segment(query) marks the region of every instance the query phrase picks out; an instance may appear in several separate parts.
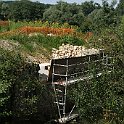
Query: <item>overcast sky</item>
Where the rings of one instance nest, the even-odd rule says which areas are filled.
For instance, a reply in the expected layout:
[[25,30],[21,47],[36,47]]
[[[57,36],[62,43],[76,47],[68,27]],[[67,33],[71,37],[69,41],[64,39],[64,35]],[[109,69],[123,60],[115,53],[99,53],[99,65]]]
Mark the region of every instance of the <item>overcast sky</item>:
[[[56,4],[57,1],[61,1],[59,0],[32,0],[30,1],[36,2],[36,1],[47,4]],[[90,0],[62,0],[62,1],[70,3],[74,3],[74,2],[78,4],[80,4],[86,1],[92,1]],[[102,0],[91,0],[93,1],[101,4],[102,2]],[[114,0],[107,0],[110,4],[111,2],[112,1]],[[13,0],[2,0],[4,1],[15,1]],[[120,0],[116,0],[118,1]],[[1,0],[0,0],[0,1],[1,1]]]
[[[39,1],[39,2],[47,4],[47,3],[52,4],[54,4],[58,1],[60,0],[31,0],[34,1]],[[69,3],[74,3],[75,2],[79,4],[80,4],[85,1],[92,1],[90,0],[61,0]],[[93,1],[98,3],[102,3],[102,0],[93,0]],[[112,0],[106,0],[110,3],[111,3]],[[119,0],[117,0],[117,1],[118,1]]]

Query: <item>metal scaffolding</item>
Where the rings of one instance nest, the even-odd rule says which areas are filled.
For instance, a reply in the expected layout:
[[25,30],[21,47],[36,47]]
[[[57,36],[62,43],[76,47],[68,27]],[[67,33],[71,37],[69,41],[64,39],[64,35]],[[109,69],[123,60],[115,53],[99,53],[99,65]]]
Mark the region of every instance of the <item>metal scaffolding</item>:
[[68,85],[71,85],[79,81],[82,81],[92,79],[92,78],[101,76],[104,73],[111,73],[113,70],[114,59],[107,54],[104,53],[104,51],[102,51],[98,54],[94,54],[85,56],[69,58],[57,59],[52,59],[51,64],[49,78],[49,79],[47,80],[52,81],[52,85],[54,90],[55,96],[55,102],[54,102],[57,106],[58,110],[59,120],[58,118],[59,123],[65,123],[79,116],[77,115],[79,114],[72,114],[73,111],[75,107],[75,104],[72,109],[68,115],[66,113],[66,105],[67,89]]

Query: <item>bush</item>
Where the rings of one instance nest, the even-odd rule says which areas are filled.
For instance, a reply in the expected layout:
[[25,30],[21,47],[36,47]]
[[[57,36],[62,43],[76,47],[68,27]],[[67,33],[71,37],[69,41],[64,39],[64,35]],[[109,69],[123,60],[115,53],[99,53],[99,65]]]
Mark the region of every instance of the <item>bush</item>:
[[39,81],[39,76],[38,74],[39,66],[32,63],[26,63],[23,59],[18,53],[8,52],[4,50],[0,49],[0,70],[1,68],[0,77],[0,122],[5,121],[10,121],[10,119],[14,121],[21,120],[38,120],[42,123],[47,121],[56,116],[55,111],[56,110],[53,104],[53,96],[52,98],[53,93],[50,85],[43,84],[43,83]]
[[7,38],[13,40],[17,41],[24,46],[27,50],[32,51],[34,52],[35,50],[33,48],[32,43],[34,43],[34,42],[47,49],[49,53],[50,51],[51,53],[52,48],[57,48],[61,45],[63,44],[61,43],[67,43],[75,45],[83,45],[84,43],[84,41],[82,39],[70,36],[47,36],[39,34],[40,35],[29,37],[26,35],[16,35],[10,36]]
[[20,66],[22,62],[22,61],[19,55],[17,54],[18,55],[14,55],[10,52],[5,51],[1,49],[0,50],[0,71],[1,69],[0,74],[0,111],[1,109],[0,113],[0,117],[2,117],[0,118],[10,116],[12,112],[10,108],[11,108],[10,105],[11,105],[10,101],[12,93],[11,95],[10,93],[11,91],[10,90],[15,82],[16,82],[17,76],[16,78],[16,73]]
[[[100,77],[98,78],[96,77],[92,80],[90,80],[78,83],[75,87],[72,87],[71,92],[69,92],[73,101],[74,99],[78,110],[80,114],[81,123],[97,123],[102,124],[106,123],[113,124],[123,124],[124,120],[124,70],[124,61],[123,63],[124,55],[124,41],[123,43],[124,37],[124,33],[120,30],[122,30],[122,26],[117,29],[107,29],[105,30],[97,36],[94,36],[94,37],[89,44],[88,42],[88,47],[93,47],[105,49],[105,52],[110,54],[110,55],[114,57],[114,70],[112,74],[104,74]],[[85,120],[86,122],[83,121]]]

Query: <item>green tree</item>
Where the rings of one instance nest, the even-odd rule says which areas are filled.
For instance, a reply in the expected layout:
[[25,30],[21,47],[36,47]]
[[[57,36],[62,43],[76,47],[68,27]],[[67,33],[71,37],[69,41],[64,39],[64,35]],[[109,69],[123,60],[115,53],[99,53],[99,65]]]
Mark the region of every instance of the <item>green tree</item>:
[[124,1],[123,0],[119,0],[119,4],[117,5],[116,10],[119,15],[124,15]]
[[92,22],[92,26],[91,26],[94,31],[95,29],[99,30],[97,29],[101,30],[102,28],[106,28],[112,26],[116,26],[118,24],[119,20],[119,19],[114,8],[112,7],[114,6],[109,5],[108,2],[104,1],[103,0],[103,4],[101,8],[102,9],[96,9],[88,15],[88,17]]
[[[56,115],[55,113],[56,111],[53,100],[53,94],[51,85],[46,85],[41,82],[40,82],[38,73],[39,67],[38,65],[32,63],[28,63],[24,61],[24,59],[17,53],[12,52],[14,51],[8,51],[1,49],[0,50],[0,99],[0,123],[3,123],[9,121],[9,119],[16,120],[40,120],[41,123],[46,123],[44,122],[48,121],[54,117],[54,119]],[[47,92],[50,91],[52,92]]]
[[50,22],[59,22],[62,15],[61,11],[56,8],[56,6],[52,6],[46,10],[43,14],[43,20],[46,20]]
[[1,15],[2,15],[4,20],[7,20],[8,19],[9,11],[9,5],[6,3],[2,3],[1,10]]
[[1,69],[0,74],[0,116],[1,120],[3,118],[9,117],[10,116],[12,111],[11,110],[11,103],[10,101],[11,97],[12,93],[11,95],[11,90],[10,90],[13,84],[16,80],[15,70],[16,72],[16,70],[19,66],[21,62],[20,60],[21,60],[19,56],[17,55],[18,56],[14,55],[16,56],[10,55],[12,54],[4,50],[0,49],[0,71]]
[[14,1],[10,7],[11,15],[13,19],[18,20],[25,20],[23,19],[27,20],[31,18],[31,11],[33,7],[32,6],[32,2],[28,1],[15,1],[15,3]]
[[87,1],[81,4],[82,13],[83,11],[84,14],[86,16],[96,9],[100,9],[101,8],[100,4],[96,3],[95,3],[92,1],[87,2]]
[[[22,0],[20,1],[14,1],[6,2],[8,5],[9,6],[8,11],[8,18],[16,21],[19,20],[33,20],[42,19],[43,15],[44,12],[46,8],[47,8],[51,5],[45,4],[47,5],[37,2],[32,2],[28,0],[24,1],[26,0]],[[3,3],[5,3],[4,1]],[[4,10],[3,12],[5,12]]]
[[2,17],[1,13],[2,9],[1,10],[2,6],[2,2],[0,0],[0,19],[2,19]]
[[71,25],[75,25],[80,26],[82,23],[84,19],[84,14],[83,14],[81,9],[80,6],[79,7],[76,3],[70,4],[69,4],[66,2],[59,1],[57,5],[56,3],[56,5],[51,7],[44,12],[43,16],[43,20],[46,20],[52,22],[56,22],[65,23],[65,22],[70,24]]

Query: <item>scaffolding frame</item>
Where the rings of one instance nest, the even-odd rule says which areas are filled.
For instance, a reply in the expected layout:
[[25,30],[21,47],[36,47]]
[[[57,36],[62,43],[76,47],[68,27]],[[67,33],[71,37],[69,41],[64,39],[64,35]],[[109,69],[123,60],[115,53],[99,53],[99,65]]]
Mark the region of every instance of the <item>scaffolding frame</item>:
[[[66,107],[67,89],[68,85],[70,85],[74,84],[79,81],[89,80],[93,78],[94,78],[94,76],[98,77],[102,75],[104,72],[102,71],[105,71],[105,73],[111,73],[114,68],[113,66],[114,62],[114,59],[107,54],[105,54],[103,50],[98,54],[94,54],[85,56],[71,58],[57,59],[52,59],[52,67],[51,65],[52,72],[51,70],[52,75],[51,77],[53,89],[54,89],[55,97],[55,102],[53,103],[57,104],[59,119],[58,118],[59,123],[65,123],[70,120],[75,118],[78,117],[78,114],[72,114],[73,111],[76,106],[74,105],[72,109],[68,115],[66,115]],[[61,62],[62,61],[64,62]]]

